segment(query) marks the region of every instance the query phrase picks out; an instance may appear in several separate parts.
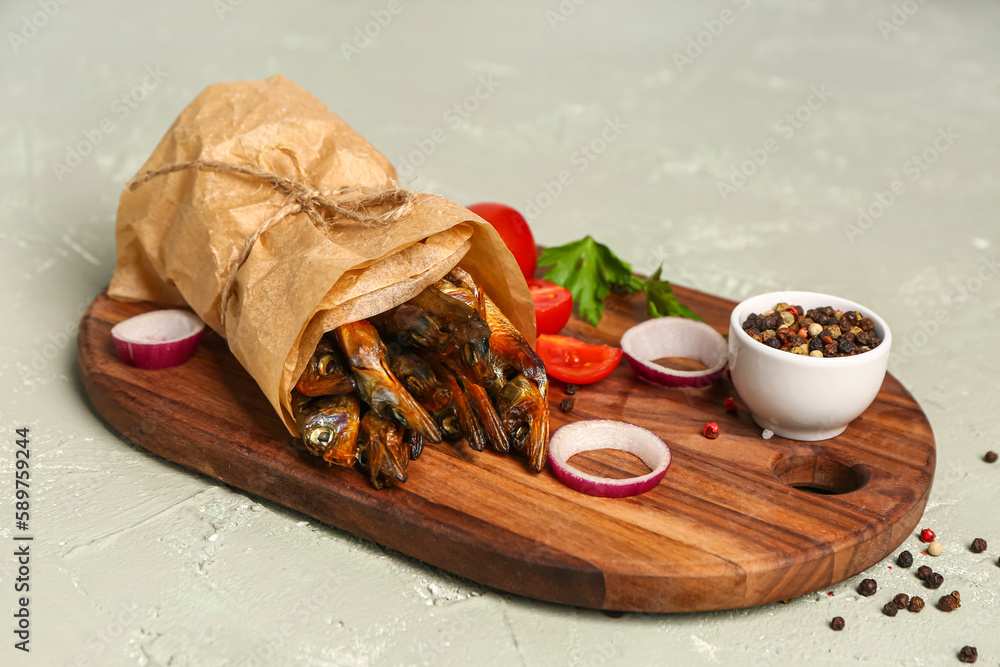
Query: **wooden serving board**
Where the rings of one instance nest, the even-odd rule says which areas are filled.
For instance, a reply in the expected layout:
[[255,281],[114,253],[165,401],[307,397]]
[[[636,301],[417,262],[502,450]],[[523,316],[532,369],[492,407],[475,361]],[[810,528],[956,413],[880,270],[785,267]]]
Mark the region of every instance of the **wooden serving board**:
[[[577,419],[604,418],[630,421],[657,432],[672,448],[673,464],[660,486],[642,496],[622,499],[593,498],[564,487],[549,471],[531,473],[522,458],[429,444],[402,486],[377,491],[355,470],[329,467],[303,450],[284,428],[263,395],[217,334],[208,332],[190,362],[171,370],[141,371],[119,362],[109,333],[112,325],[156,306],[113,302],[102,292],[84,315],[78,336],[83,382],[96,410],[122,435],[160,456],[476,582],[541,600],[602,609],[668,612],[737,608],[782,600],[827,587],[880,561],[912,533],[927,502],[935,464],[933,431],[919,406],[898,381],[888,375],[874,404],[837,439],[816,443],[764,438],[746,410],[726,414],[722,401],[736,393],[728,376],[709,389],[664,389],[637,382],[624,362],[607,380],[580,388],[571,414],[559,410],[565,387],[554,381],[551,393],[553,429]],[[609,298],[609,311],[598,330],[576,321],[569,325],[574,335],[588,341],[617,343],[622,331],[645,317],[643,296]],[[725,334],[732,302],[678,287],[678,297]],[[621,476],[619,458],[595,458],[585,465],[589,471]],[[700,434],[707,420],[720,423],[721,437],[711,441]]]

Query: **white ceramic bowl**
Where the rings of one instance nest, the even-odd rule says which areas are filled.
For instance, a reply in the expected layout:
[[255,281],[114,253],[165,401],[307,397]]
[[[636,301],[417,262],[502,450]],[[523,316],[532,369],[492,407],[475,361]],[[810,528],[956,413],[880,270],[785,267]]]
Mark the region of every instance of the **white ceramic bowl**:
[[[737,391],[758,425],[786,438],[805,441],[829,439],[842,433],[850,422],[863,413],[876,397],[884,379],[891,346],[891,332],[885,321],[869,308],[843,298],[814,292],[786,291],[759,295],[741,302],[731,313],[729,339],[729,369]],[[742,324],[751,313],[761,314],[782,302],[808,309],[827,306],[842,310],[857,310],[874,322],[874,331],[883,342],[875,349],[851,357],[821,358],[795,354],[771,348],[752,339],[742,328]]]

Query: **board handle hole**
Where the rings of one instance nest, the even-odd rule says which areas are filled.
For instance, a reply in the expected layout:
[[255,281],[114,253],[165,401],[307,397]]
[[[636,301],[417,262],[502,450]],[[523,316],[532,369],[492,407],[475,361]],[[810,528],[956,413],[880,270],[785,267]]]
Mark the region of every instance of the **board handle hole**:
[[781,457],[771,466],[774,476],[785,484],[802,491],[822,495],[837,495],[853,492],[863,487],[870,480],[871,474],[867,466],[860,463],[847,463],[821,451],[801,454],[795,454]]

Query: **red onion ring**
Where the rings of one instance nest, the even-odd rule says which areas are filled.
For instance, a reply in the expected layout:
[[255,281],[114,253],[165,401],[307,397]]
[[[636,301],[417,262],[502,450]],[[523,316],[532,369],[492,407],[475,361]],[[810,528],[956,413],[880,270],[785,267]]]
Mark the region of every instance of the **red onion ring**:
[[[556,477],[570,488],[592,496],[615,498],[637,495],[648,491],[660,483],[671,463],[670,449],[659,437],[647,429],[625,422],[610,420],[584,420],[561,426],[551,438],[549,445],[549,461]],[[611,479],[588,474],[567,463],[577,453],[599,449],[613,449],[630,453],[640,458],[652,471],[646,475],[622,479]]]
[[[648,320],[630,328],[623,334],[620,344],[627,361],[639,378],[653,384],[669,387],[694,387],[701,388],[710,386],[721,376],[728,362],[728,346],[724,337],[708,324],[692,319],[676,317],[661,317]],[[652,362],[662,357],[688,357],[702,362],[707,368],[703,370],[691,371],[674,370]]]
[[202,335],[205,325],[193,312],[182,310],[158,310],[139,315],[120,322],[112,328],[111,333],[121,361],[127,365],[150,370],[164,369],[182,364],[192,355]]

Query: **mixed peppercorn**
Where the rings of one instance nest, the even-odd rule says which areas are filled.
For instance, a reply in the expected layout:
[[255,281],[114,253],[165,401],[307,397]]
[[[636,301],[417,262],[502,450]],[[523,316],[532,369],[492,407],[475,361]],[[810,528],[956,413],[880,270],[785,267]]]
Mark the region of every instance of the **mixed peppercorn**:
[[[886,616],[895,617],[901,611],[906,610],[913,613],[918,613],[924,609],[926,604],[923,598],[902,593],[896,594],[882,606],[882,611]],[[915,576],[929,589],[937,589],[944,584],[944,576],[926,565],[921,565],[916,569]],[[933,530],[924,527],[917,535],[919,540],[928,545],[926,550],[920,553],[931,556],[941,554],[943,549]],[[943,612],[952,612],[962,607],[961,594],[957,589],[937,598],[936,608]],[[857,590],[862,597],[874,597],[878,592],[879,586],[875,579],[867,578],[859,582]],[[978,650],[972,646],[964,646],[957,655],[958,659],[964,663],[975,663],[978,658]],[[902,568],[911,568],[914,564],[914,556],[909,550],[902,550],[896,558],[895,563]],[[974,538],[969,546],[969,551],[978,554],[986,552],[989,548],[984,538]],[[829,625],[834,631],[842,631],[846,625],[843,617],[835,617]]]
[[818,357],[839,357],[852,356],[875,349],[882,341],[874,331],[874,322],[857,311],[839,311],[829,306],[804,310],[799,306],[780,303],[762,314],[751,313],[742,324],[743,330],[755,340],[770,347],[797,354]]

